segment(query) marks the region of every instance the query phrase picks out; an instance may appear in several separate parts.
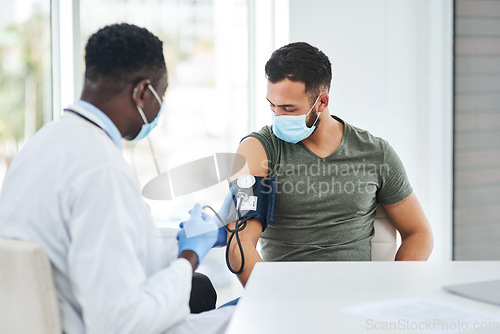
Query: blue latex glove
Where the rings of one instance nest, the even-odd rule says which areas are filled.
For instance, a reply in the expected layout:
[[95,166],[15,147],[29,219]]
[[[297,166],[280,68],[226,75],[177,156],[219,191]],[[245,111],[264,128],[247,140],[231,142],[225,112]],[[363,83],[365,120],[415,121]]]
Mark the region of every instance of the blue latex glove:
[[227,222],[231,207],[232,205],[234,208],[233,195],[232,190],[230,190],[226,196],[222,205],[217,214],[222,218],[223,222],[222,222],[216,217],[214,217],[215,222],[219,227],[219,232],[217,241],[214,247],[222,247],[227,245],[227,232],[224,227],[227,223]]
[[181,223],[181,231],[177,234],[177,239],[179,242],[179,254],[186,250],[193,250],[197,255],[199,264],[208,252],[215,244],[218,239],[218,227],[210,216],[202,213],[202,207],[197,203],[190,212],[191,215],[188,221]]

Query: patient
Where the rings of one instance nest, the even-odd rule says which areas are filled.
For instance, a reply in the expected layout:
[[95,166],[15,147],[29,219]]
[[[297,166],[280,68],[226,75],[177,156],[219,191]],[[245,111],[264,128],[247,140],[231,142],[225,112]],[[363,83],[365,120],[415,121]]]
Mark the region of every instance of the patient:
[[[386,141],[331,115],[328,108],[331,77],[331,64],[325,53],[306,43],[292,43],[275,51],[264,67],[268,81],[267,96],[272,112],[272,126],[265,126],[260,131],[251,133],[242,139],[237,152],[247,158],[247,168],[234,177],[247,173],[257,176],[276,177],[276,197],[273,221],[266,226],[256,219],[249,220],[247,226],[240,234],[246,264],[238,277],[241,283],[245,285],[255,264],[262,261],[369,261],[371,257],[371,239],[374,233],[373,224],[376,208],[382,205],[394,226],[401,233],[402,241],[394,260],[426,260],[432,251],[433,237],[429,223],[411,186],[402,163],[394,150]],[[233,242],[229,247],[229,260],[233,268],[240,268],[241,256],[237,244]],[[260,238],[262,258],[255,248]]]

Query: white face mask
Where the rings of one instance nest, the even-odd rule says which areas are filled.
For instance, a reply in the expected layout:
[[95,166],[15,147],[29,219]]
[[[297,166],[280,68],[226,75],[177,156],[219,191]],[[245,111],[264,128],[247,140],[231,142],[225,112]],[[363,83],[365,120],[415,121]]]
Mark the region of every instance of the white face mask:
[[319,112],[315,121],[311,127],[307,127],[306,120],[307,116],[312,110],[322,94],[320,94],[307,114],[295,116],[291,115],[285,115],[277,116],[273,114],[272,126],[273,132],[277,137],[287,142],[295,144],[295,143],[299,142],[308,137],[312,134],[316,127],[315,125],[319,117]]
[[163,108],[163,102],[151,84],[148,84],[148,86],[160,105],[160,109],[157,115],[154,120],[150,123],[149,124],[142,109],[138,106],[136,106],[144,122],[139,133],[138,132],[137,136],[130,140],[136,141],[140,140],[144,138],[155,128],[158,123],[159,118]]

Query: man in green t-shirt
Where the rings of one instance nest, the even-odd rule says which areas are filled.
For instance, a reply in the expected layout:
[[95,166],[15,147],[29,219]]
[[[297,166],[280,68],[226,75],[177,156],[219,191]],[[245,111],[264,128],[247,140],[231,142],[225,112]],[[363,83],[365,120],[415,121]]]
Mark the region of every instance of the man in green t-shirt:
[[[331,77],[331,64],[325,53],[306,43],[292,43],[274,51],[265,68],[268,81],[267,96],[273,115],[272,127],[267,126],[246,136],[240,144],[237,153],[246,157],[248,166],[233,178],[248,173],[257,176],[276,177],[276,196],[273,221],[265,227],[258,219],[249,220],[246,227],[240,234],[246,264],[238,277],[241,283],[245,285],[256,262],[264,261],[369,261],[371,256],[371,239],[373,235],[373,222],[377,205],[382,205],[391,221],[402,237],[402,242],[394,260],[426,260],[430,254],[433,246],[433,238],[430,226],[409,182],[403,166],[398,156],[386,141],[330,115],[328,108]],[[230,243],[229,260],[233,268],[240,268],[241,256],[237,243]],[[260,256],[256,249],[259,238],[262,247]]]

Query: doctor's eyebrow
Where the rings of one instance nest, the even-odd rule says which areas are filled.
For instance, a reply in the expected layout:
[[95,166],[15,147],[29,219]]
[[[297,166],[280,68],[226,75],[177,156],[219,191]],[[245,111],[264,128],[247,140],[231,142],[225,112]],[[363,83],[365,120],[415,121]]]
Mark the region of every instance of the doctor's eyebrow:
[[294,107],[297,105],[291,104],[275,105],[267,98],[266,98],[269,103],[273,106],[283,108],[289,108]]

